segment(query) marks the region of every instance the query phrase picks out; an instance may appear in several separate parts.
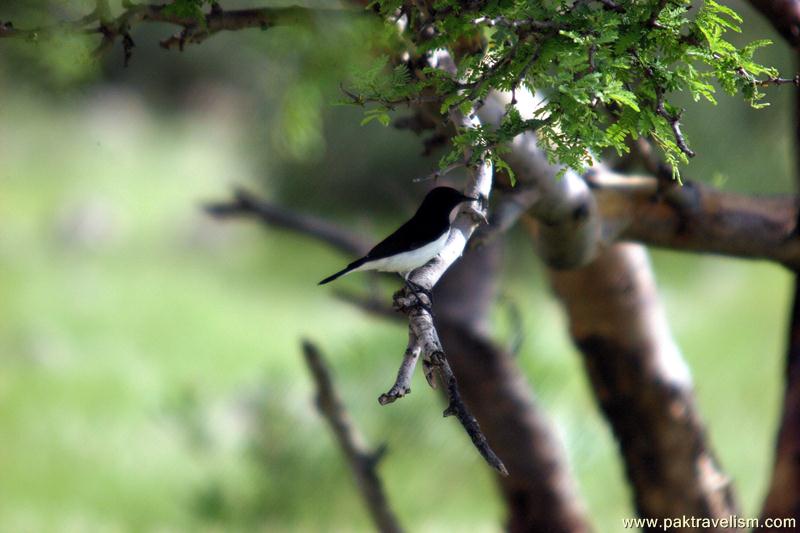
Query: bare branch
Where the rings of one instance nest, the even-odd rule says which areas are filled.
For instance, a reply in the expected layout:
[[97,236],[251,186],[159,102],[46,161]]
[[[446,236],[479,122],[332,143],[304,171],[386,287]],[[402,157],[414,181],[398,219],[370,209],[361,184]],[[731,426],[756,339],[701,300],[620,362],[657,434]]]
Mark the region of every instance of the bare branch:
[[790,84],[800,88],[800,74],[796,74],[793,78],[789,78],[773,77],[762,80],[756,80],[755,83],[761,87],[765,87],[773,85],[785,85]]
[[399,320],[403,317],[394,308],[387,304],[385,300],[377,295],[372,295],[364,296],[351,292],[337,289],[333,289],[333,295],[338,299],[352,305],[367,313],[383,318],[395,320]]
[[285,209],[259,199],[252,193],[242,188],[237,188],[234,192],[234,197],[232,201],[210,203],[205,206],[205,210],[210,214],[218,218],[243,217],[243,216],[256,217],[269,226],[287,229],[306,235],[314,237],[338,249],[353,255],[364,254],[369,248],[368,242],[350,231],[340,228],[329,222],[310,215],[301,214],[294,211]]
[[408,346],[405,353],[395,381],[390,390],[385,393],[381,394],[378,400],[381,405],[386,405],[395,401],[411,392],[411,380],[421,351],[421,347],[414,333],[409,330],[409,337]]
[[629,241],[678,250],[726,255],[746,258],[772,260],[793,269],[800,268],[800,237],[795,230],[798,210],[798,199],[794,196],[778,196],[770,197],[750,196],[721,191],[698,183],[687,182],[682,186],[674,187],[661,195],[657,178],[624,176],[605,170],[600,170],[586,175],[597,200],[603,222],[603,241],[607,244],[618,240]]
[[[409,372],[403,370],[414,353],[421,353],[427,381],[433,386],[437,377],[447,392],[449,403],[444,412],[445,416],[455,415],[470,437],[473,443],[489,464],[503,475],[508,475],[506,468],[489,446],[476,420],[471,414],[461,398],[456,379],[447,359],[434,324],[431,309],[430,292],[444,273],[462,254],[470,237],[480,221],[480,216],[476,216],[476,211],[482,215],[484,206],[470,206],[463,208],[452,225],[449,239],[440,254],[429,263],[411,273],[408,280],[420,290],[407,289],[395,295],[395,306],[405,314],[409,321],[409,343],[397,381],[390,391],[381,397],[381,403],[390,403],[404,394],[403,381]],[[493,171],[491,162],[485,161],[472,171],[470,182],[465,189],[465,194],[480,199],[478,203],[485,205],[491,190]],[[463,123],[477,124],[477,118],[468,119],[455,118]]]
[[389,505],[381,482],[375,468],[387,449],[383,445],[376,451],[368,450],[363,438],[357,430],[334,386],[329,369],[316,346],[309,341],[304,341],[302,346],[305,359],[316,385],[316,404],[320,413],[329,424],[339,445],[346,457],[351,470],[355,477],[359,489],[377,529],[383,533],[400,533],[402,529]]

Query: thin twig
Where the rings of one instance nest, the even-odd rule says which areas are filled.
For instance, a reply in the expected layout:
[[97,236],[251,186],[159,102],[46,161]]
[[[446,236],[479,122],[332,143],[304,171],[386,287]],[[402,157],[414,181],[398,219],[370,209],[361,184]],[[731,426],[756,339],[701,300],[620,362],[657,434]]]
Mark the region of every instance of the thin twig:
[[442,101],[442,96],[418,94],[419,95],[391,100],[362,95],[345,88],[344,85],[340,84],[340,90],[347,98],[349,104],[355,105],[363,107],[368,103],[372,103],[381,105],[393,111],[398,105],[405,105],[409,107],[426,103],[438,103]]
[[800,74],[796,74],[793,78],[789,78],[773,77],[762,80],[755,80],[756,85],[761,87],[765,87],[773,85],[783,85],[790,84],[795,86],[800,87]]
[[437,180],[442,177],[454,170],[458,168],[464,168],[467,166],[465,162],[456,162],[450,165],[449,165],[443,169],[439,169],[425,176],[413,179],[412,182],[417,183],[426,181]]

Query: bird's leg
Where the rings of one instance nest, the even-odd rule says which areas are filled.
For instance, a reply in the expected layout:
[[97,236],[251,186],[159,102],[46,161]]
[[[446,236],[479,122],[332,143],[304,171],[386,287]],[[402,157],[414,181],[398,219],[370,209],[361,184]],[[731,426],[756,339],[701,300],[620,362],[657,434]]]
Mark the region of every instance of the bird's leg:
[[405,290],[398,291],[394,297],[395,307],[399,309],[403,309],[415,306],[419,306],[431,313],[432,299],[431,291],[412,281],[409,278],[411,271],[403,275],[405,286]]

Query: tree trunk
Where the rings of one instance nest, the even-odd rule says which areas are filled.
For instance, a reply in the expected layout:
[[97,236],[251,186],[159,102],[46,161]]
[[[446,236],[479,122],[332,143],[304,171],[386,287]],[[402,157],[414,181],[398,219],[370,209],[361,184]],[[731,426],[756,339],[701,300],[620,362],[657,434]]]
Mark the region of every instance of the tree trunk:
[[687,516],[723,519],[738,512],[730,480],[722,471],[707,440],[705,429],[696,408],[689,371],[672,338],[659,300],[646,251],[640,245],[622,244],[613,246],[588,266],[570,271],[550,271],[551,281],[568,314],[571,334],[582,355],[595,395],[616,436],[634,492],[637,511],[640,516],[659,519]]

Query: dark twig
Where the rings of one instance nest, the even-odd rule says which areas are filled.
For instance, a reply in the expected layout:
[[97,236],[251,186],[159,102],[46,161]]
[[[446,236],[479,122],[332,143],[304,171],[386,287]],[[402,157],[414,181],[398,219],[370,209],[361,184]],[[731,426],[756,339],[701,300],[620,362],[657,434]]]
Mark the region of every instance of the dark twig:
[[467,408],[460,394],[455,376],[443,352],[436,352],[431,359],[432,364],[436,367],[445,388],[449,403],[443,413],[445,417],[454,415],[465,429],[474,445],[488,463],[504,476],[508,476],[508,472],[503,463],[490,447],[475,418]]
[[665,106],[665,100],[663,90],[657,84],[655,86],[657,96],[656,107],[656,112],[666,120],[669,124],[678,147],[687,157],[693,157],[697,154],[690,149],[681,130],[680,121],[682,110],[677,113],[670,113]]
[[258,199],[255,195],[243,188],[237,188],[234,192],[234,197],[231,201],[210,203],[204,206],[206,212],[218,218],[226,218],[246,216],[254,216],[271,226],[294,230],[317,238],[338,249],[354,255],[364,254],[369,248],[369,243],[348,231],[316,217],[285,209]]
[[381,105],[393,111],[397,106],[404,105],[409,107],[426,103],[441,103],[442,97],[434,95],[419,95],[391,100],[367,96],[359,94],[347,89],[340,83],[340,90],[348,99],[347,103],[363,107],[367,104],[372,103]]
[[321,354],[314,344],[307,340],[302,343],[304,356],[316,386],[316,405],[320,413],[332,429],[338,443],[345,455],[356,480],[359,489],[377,529],[383,533],[400,533],[402,529],[388,503],[382,483],[376,472],[376,466],[385,453],[386,447],[382,446],[376,451],[370,451],[354,424],[334,386],[330,372]]
[[690,149],[681,130],[680,121],[682,110],[676,113],[669,112],[666,108],[666,104],[664,90],[651,66],[645,64],[638,55],[634,53],[633,56],[642,68],[645,75],[651,82],[656,95],[655,108],[656,113],[667,121],[672,131],[676,144],[681,152],[689,158],[693,157],[697,154]]
[[796,74],[793,78],[788,78],[774,77],[762,80],[756,80],[755,82],[758,86],[763,87],[774,85],[782,85],[791,84],[800,87],[800,74]]

